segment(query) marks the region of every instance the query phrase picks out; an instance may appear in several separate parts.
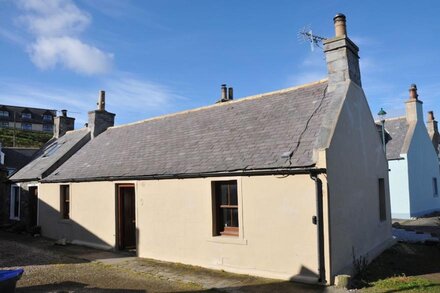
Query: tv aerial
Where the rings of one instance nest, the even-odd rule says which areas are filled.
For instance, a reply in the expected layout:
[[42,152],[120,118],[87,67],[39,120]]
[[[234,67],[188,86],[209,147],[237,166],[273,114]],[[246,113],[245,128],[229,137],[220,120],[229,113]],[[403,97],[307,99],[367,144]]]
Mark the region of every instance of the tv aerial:
[[307,26],[303,28],[298,32],[298,39],[301,43],[305,42],[309,42],[311,47],[311,51],[313,52],[315,48],[316,47],[322,49],[322,45],[321,47],[322,42],[326,40],[326,38],[316,35],[314,35],[310,26]]

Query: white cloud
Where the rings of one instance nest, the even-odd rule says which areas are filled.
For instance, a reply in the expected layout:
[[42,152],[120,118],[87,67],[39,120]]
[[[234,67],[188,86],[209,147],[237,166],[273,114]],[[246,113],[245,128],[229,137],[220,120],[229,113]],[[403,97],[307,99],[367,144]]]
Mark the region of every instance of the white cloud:
[[18,4],[21,9],[27,13],[19,18],[20,20],[26,23],[30,31],[39,36],[62,36],[68,34],[74,34],[82,32],[87,27],[91,21],[91,17],[85,12],[80,10],[74,3],[69,0],[20,0]]
[[33,63],[42,70],[51,69],[57,66],[61,66],[79,73],[88,74],[97,74],[108,73],[111,67],[113,59],[113,55],[105,52],[90,44],[83,42],[79,36],[87,27],[91,22],[91,16],[77,7],[73,1],[69,0],[18,0],[17,5],[24,12],[18,19],[20,23],[25,24],[27,28],[34,38],[34,41],[29,45],[28,52]]
[[[116,120],[118,124],[132,122],[155,116],[180,110],[186,106],[185,98],[177,94],[167,86],[157,83],[149,81],[130,75],[122,74],[102,80],[103,88],[106,92],[106,98],[107,110],[116,114]],[[0,80],[0,87],[2,90],[0,93],[0,104],[11,104],[32,107],[44,108],[60,110],[67,109],[71,116],[76,117],[76,126],[79,127],[85,123],[88,119],[87,115],[88,111],[95,110],[98,98],[99,88],[88,86],[81,88],[65,88],[49,86],[41,83],[25,84],[17,80]]]
[[59,64],[79,73],[92,74],[106,73],[110,70],[111,66],[112,55],[104,52],[92,46],[86,44],[77,39],[69,37],[53,37],[51,38],[41,38],[31,45],[29,51],[32,62],[38,67],[42,69],[49,69],[54,67]]

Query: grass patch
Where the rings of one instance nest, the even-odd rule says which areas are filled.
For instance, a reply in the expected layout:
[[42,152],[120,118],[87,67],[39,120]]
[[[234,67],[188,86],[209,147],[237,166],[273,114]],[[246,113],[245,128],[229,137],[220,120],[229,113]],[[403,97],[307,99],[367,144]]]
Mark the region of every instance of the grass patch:
[[[16,142],[16,147],[31,147],[40,148],[54,135],[51,133],[35,131],[31,131],[15,130]],[[0,129],[0,142],[1,140],[4,147],[12,147],[13,143],[14,129]]]
[[372,286],[363,291],[367,292],[440,292],[440,284],[434,283],[426,279],[417,277],[398,276],[376,281],[371,284]]

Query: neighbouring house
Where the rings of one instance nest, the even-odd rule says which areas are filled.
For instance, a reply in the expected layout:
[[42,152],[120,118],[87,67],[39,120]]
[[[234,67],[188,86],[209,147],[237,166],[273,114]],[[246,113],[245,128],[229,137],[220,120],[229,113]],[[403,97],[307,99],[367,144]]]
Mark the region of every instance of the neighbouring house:
[[340,14],[334,18],[336,36],[325,41],[324,50],[328,67],[328,79],[308,84],[235,100],[231,98],[232,91],[223,86],[221,99],[217,104],[110,128],[87,144],[40,183],[40,223],[43,235],[55,239],[65,238],[68,242],[110,249],[136,249],[138,256],[260,276],[316,283],[331,284],[337,274],[353,272],[353,260],[372,259],[392,243],[387,163],[371,112],[361,86],[357,46],[347,37],[345,16]]
[[37,225],[39,216],[38,207],[39,182],[50,174],[82,147],[92,138],[98,135],[108,127],[114,125],[114,114],[105,111],[104,104],[105,94],[102,90],[99,104],[101,107],[94,111],[89,112],[89,121],[88,126],[74,131],[74,118],[67,116],[67,111],[63,110],[61,116],[55,117],[54,130],[54,135],[34,156],[32,161],[11,176],[9,179],[11,183],[9,197],[6,197],[6,204],[4,205],[9,211],[9,221],[23,223],[29,229]]
[[405,219],[422,216],[435,211],[440,211],[440,202],[438,186],[440,176],[438,154],[438,136],[437,123],[434,119],[433,113],[428,115],[428,124],[429,134],[424,122],[423,115],[422,102],[418,97],[416,85],[412,84],[409,90],[409,99],[405,102],[406,106],[406,116],[385,119],[384,125],[387,136],[386,153],[389,164],[389,172],[391,207],[392,217],[398,219]]
[[25,107],[5,105],[0,105],[0,128],[12,128],[24,130],[35,131],[53,132],[54,119],[56,115],[57,110],[35,108],[29,107]]
[[8,176],[12,175],[12,174],[20,169],[30,162],[33,157],[39,149],[37,148],[15,147],[0,147],[0,148],[4,155],[4,159],[3,163],[6,168],[8,172]]

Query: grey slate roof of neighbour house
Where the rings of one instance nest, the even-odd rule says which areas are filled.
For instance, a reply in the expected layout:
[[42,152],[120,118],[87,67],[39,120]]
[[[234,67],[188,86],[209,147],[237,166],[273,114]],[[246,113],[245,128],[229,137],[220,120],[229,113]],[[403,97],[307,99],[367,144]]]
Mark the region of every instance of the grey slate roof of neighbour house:
[[408,124],[405,116],[399,117],[386,119],[385,124],[386,133],[387,132],[391,138],[386,145],[387,159],[389,160],[396,159],[400,158],[401,151],[408,131]]
[[4,165],[9,169],[19,170],[20,169],[28,163],[30,162],[32,158],[39,149],[37,148],[30,148],[10,147],[4,147],[0,150],[5,154],[4,161]]
[[[0,121],[5,121],[14,122],[14,120],[17,122],[42,123],[53,124],[53,119],[56,115],[57,110],[50,109],[46,109],[27,107],[16,106],[6,105],[0,105],[0,111],[7,111],[9,115],[7,117],[3,116],[0,117]],[[31,119],[23,118],[22,113],[31,113]],[[51,120],[43,120],[44,115],[50,115]]]
[[[316,146],[323,118],[327,111],[330,98],[326,97],[327,79],[311,84],[213,105],[206,107],[150,119],[134,123],[110,128],[92,140],[43,181],[50,182],[85,181],[162,176],[170,175],[201,174],[213,172],[226,172],[283,168],[306,168],[314,165],[313,151]],[[294,151],[290,159],[282,158],[283,153]]]
[[[92,140],[43,181],[67,181],[100,180],[115,178],[136,178],[144,176],[157,176],[187,174],[200,174],[212,172],[226,172],[280,168],[309,167],[314,165],[313,151],[316,146],[323,118],[326,113],[330,99],[326,96],[327,80],[300,87],[288,89],[178,113],[145,120],[139,122],[110,128]],[[291,160],[281,157],[284,152],[294,151]]]
[[88,141],[90,140],[90,132],[88,128],[78,129],[80,130],[69,131],[59,139],[53,138],[46,143],[35,155],[32,161],[10,177],[10,180],[15,181],[25,181],[41,179],[47,176],[57,168]]

